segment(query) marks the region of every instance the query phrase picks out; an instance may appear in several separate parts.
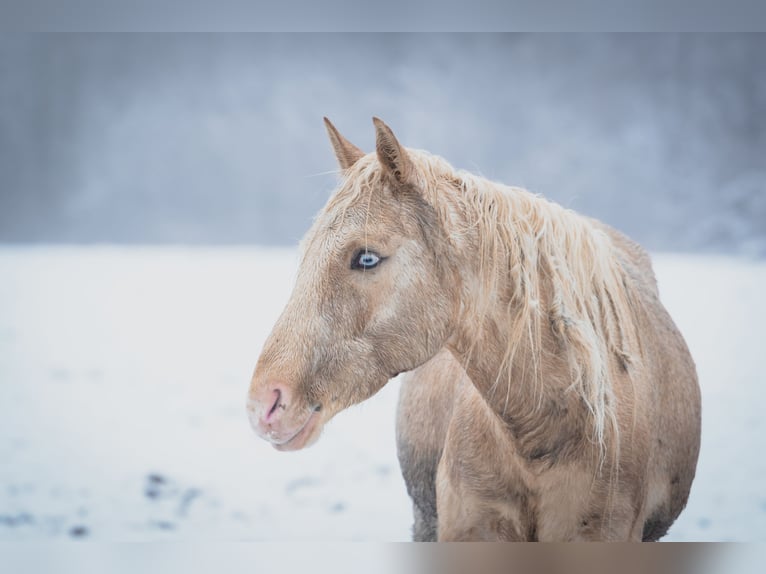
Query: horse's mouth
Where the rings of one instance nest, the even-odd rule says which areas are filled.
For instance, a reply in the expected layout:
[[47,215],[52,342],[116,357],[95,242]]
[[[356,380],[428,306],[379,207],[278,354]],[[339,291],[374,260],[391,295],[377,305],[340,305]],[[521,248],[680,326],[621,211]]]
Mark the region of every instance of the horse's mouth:
[[283,442],[279,443],[272,443],[272,446],[279,451],[289,451],[302,449],[312,443],[318,433],[314,432],[320,427],[320,421],[321,417],[319,408],[315,408],[304,423],[290,438]]

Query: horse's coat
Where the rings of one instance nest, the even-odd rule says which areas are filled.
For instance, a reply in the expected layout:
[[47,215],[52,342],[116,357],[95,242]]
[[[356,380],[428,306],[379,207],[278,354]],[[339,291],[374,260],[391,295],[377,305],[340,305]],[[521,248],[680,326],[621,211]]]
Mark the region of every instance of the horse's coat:
[[344,139],[328,121],[328,134],[345,177],[306,235],[296,288],[264,348],[251,383],[249,410],[254,430],[284,451],[301,448],[317,438],[323,424],[339,411],[372,395],[392,376],[407,370],[400,398],[396,432],[400,461],[415,512],[415,540],[656,540],[664,534],[686,504],[699,450],[700,400],[694,365],[684,342],[661,303],[648,255],[636,244],[612,229],[520,189],[503,186],[455,169],[435,155],[402,148],[388,127],[376,119],[376,153],[367,155]]

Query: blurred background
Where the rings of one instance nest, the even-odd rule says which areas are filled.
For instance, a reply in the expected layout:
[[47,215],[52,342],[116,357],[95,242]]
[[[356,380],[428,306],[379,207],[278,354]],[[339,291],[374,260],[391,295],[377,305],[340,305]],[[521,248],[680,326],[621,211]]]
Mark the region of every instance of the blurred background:
[[241,244],[294,245],[334,185],[334,162],[321,120],[326,114],[357,146],[372,151],[372,115],[383,117],[406,146],[426,149],[461,167],[510,184],[521,186],[614,225],[653,250],[723,252],[766,256],[766,36],[759,34],[454,34],[48,34],[0,36],[0,242]]

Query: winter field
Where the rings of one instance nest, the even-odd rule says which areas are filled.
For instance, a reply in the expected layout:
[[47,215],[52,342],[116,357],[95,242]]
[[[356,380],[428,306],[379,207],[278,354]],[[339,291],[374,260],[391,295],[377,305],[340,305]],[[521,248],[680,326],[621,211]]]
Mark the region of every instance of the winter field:
[[[374,398],[335,417],[315,446],[297,453],[279,453],[251,433],[243,406],[249,378],[261,347],[290,292],[297,262],[295,250],[251,248],[0,247],[0,540],[83,539],[110,540],[328,540],[405,541],[410,537],[411,511],[396,459],[393,423],[399,384],[393,380]],[[697,362],[703,394],[703,439],[697,475],[688,506],[665,540],[766,541],[766,473],[763,374],[766,364],[763,328],[766,323],[766,263],[725,257],[657,254],[654,258],[663,300],[683,332]]]

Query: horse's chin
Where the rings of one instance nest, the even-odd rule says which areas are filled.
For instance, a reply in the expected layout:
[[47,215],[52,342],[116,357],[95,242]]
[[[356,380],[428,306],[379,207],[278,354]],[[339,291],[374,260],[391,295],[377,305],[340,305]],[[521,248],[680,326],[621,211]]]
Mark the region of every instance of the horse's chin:
[[280,444],[271,444],[275,449],[281,451],[293,451],[305,448],[315,443],[321,433],[323,426],[320,412],[314,411],[311,415],[302,428],[291,438],[285,442]]

